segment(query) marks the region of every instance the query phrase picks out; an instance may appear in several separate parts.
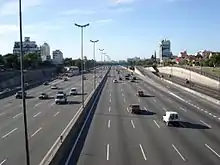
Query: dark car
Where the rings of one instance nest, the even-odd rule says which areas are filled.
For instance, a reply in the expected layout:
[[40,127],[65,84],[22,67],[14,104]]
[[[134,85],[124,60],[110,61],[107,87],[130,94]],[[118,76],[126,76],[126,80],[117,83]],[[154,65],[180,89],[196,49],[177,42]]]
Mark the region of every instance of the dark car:
[[[22,91],[18,91],[15,95],[15,98],[18,99],[22,99]],[[26,96],[26,91],[24,94],[25,98]]]
[[49,83],[47,81],[42,84],[44,85],[49,85]]
[[134,75],[133,80],[136,80],[136,77]]
[[119,80],[122,80],[121,76],[120,78],[119,76]]
[[50,97],[45,93],[41,93],[39,97],[37,98],[42,99],[48,99]]
[[144,92],[141,90],[140,89],[137,93],[137,94],[139,97],[143,97],[144,96]]
[[128,108],[131,113],[136,114],[141,113],[140,105],[136,104],[131,104],[131,106],[130,104]]

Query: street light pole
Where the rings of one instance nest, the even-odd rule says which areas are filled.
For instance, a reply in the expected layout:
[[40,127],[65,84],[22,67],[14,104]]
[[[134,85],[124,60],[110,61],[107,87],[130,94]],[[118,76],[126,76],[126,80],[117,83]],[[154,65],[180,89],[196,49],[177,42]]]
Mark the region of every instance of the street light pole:
[[79,27],[80,29],[81,27],[81,81],[82,85],[81,89],[82,87],[82,93],[81,91],[82,95],[82,105],[83,111],[85,106],[84,103],[84,63],[83,48],[83,28],[87,27],[88,25],[89,27],[89,23],[84,25],[80,25],[75,23],[75,26]]
[[22,97],[23,114],[24,127],[25,139],[25,144],[26,160],[26,164],[29,165],[30,165],[30,161],[29,148],[28,135],[27,124],[26,107],[25,90],[24,84],[24,80],[23,63],[23,49],[22,32],[22,4],[21,0],[19,0],[19,18],[20,30],[19,28],[20,32],[20,65],[21,77],[21,81]]
[[100,59],[102,63],[102,51],[103,53],[104,49],[99,49],[100,53],[100,56],[101,58]]
[[93,43],[93,52],[94,66],[94,90],[96,87],[96,70],[95,65],[96,67],[95,60],[95,51],[96,53],[95,49],[95,45],[98,41],[99,43],[99,40],[90,40],[91,43]]

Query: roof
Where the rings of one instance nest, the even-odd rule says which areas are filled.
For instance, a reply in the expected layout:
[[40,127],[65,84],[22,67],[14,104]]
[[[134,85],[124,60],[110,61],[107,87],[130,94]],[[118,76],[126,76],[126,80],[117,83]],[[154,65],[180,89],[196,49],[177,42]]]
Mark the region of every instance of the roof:
[[166,111],[166,114],[179,114],[177,112],[171,111]]

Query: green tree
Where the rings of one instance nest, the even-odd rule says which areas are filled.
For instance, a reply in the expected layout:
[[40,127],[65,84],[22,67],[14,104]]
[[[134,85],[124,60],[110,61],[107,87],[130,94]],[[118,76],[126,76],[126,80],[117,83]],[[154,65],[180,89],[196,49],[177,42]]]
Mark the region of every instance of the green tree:
[[24,56],[24,67],[26,68],[30,68],[28,67],[34,68],[38,67],[41,63],[42,62],[41,59],[40,54],[34,53],[30,53],[25,55]]
[[4,55],[3,58],[4,56],[5,66],[7,68],[13,68],[18,69],[19,67],[19,56],[12,54],[9,53],[9,54]]
[[0,53],[0,65],[4,65],[5,63],[4,58]]

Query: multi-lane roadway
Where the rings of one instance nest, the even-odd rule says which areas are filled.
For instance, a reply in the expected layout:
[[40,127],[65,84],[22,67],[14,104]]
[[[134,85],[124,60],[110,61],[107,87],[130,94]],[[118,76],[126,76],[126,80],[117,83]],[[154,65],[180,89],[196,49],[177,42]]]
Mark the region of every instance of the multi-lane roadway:
[[[179,89],[154,78],[146,76],[144,81],[138,79],[136,84],[125,80],[113,84],[113,80],[119,78],[114,66],[110,74],[113,76],[109,78],[104,88],[86,137],[78,159],[75,154],[70,156],[66,165],[74,164],[83,165],[140,165],[144,164],[163,165],[181,165],[185,164],[192,165],[220,165],[220,110],[218,106]],[[180,127],[168,127],[163,123],[162,118],[166,111],[175,111],[179,113],[181,119],[181,123]],[[129,104],[140,104],[141,108],[147,111],[141,115],[131,114],[127,108]],[[137,97],[136,92],[140,89],[144,91],[147,97]],[[124,75],[127,71],[123,71],[120,75]],[[77,143],[83,143],[81,140]]]
[[[50,85],[46,86],[42,85],[27,91],[28,96],[26,100],[27,105],[27,109],[28,129],[29,139],[30,155],[31,165],[35,165],[39,164],[45,155],[66,126],[73,117],[81,105],[81,95],[73,96],[68,96],[69,104],[63,105],[56,105],[53,98],[45,100],[39,100],[38,97],[41,92],[46,92],[50,97],[54,97],[59,89],[60,90],[66,92],[68,94],[71,88],[76,88],[80,94],[81,92],[81,75],[72,77],[67,81],[59,80],[55,80],[49,84],[56,84],[60,88],[57,90],[50,89]],[[24,128],[23,124],[22,101],[12,96],[7,98],[0,100],[0,165],[22,165],[26,164],[25,159]],[[93,75],[89,73],[90,74],[86,74],[87,80],[85,80],[85,100],[93,89]],[[97,76],[104,74],[105,71],[101,71],[97,71]],[[100,78],[97,78],[97,81],[100,82]]]

